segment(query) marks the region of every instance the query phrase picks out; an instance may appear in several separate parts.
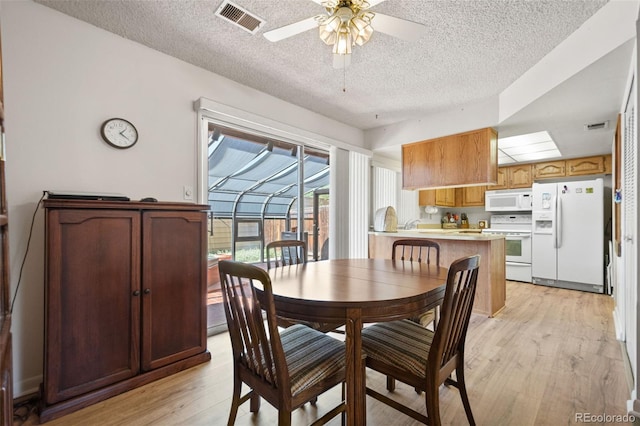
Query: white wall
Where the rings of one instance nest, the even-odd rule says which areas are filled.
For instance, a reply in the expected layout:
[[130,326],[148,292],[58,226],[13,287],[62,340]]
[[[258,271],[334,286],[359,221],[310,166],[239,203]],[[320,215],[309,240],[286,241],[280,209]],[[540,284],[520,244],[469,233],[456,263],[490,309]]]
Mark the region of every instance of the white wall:
[[[51,189],[116,192],[125,194],[134,199],[149,195],[165,201],[182,201],[182,185],[197,186],[196,165],[197,116],[192,102],[203,97],[360,147],[364,147],[362,131],[284,102],[107,32],[30,1],[2,3],[2,48],[6,114],[7,166],[7,188],[10,222],[11,293],[15,291],[20,264],[24,256],[31,217],[43,190]],[[13,316],[15,396],[35,391],[41,380],[42,366],[44,275],[43,211],[39,210]],[[134,122],[141,138],[131,150],[115,150],[101,141],[99,130],[101,123],[109,117],[122,117]]]
[[489,100],[453,110],[435,112],[419,119],[403,121],[399,123],[372,129],[365,131],[366,140],[372,150],[384,154],[386,149],[397,152],[397,146],[408,143],[420,141],[482,128],[498,125],[498,95]]

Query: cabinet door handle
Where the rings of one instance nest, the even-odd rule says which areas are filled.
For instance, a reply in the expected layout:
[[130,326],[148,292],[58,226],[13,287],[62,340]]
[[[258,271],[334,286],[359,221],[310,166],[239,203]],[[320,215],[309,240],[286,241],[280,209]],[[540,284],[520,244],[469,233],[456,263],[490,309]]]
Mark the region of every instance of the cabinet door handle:
[[139,296],[140,294],[140,290],[136,290],[133,292],[133,296]]
[[151,293],[151,289],[150,288],[146,288],[145,290],[144,288],[144,294],[149,294]]

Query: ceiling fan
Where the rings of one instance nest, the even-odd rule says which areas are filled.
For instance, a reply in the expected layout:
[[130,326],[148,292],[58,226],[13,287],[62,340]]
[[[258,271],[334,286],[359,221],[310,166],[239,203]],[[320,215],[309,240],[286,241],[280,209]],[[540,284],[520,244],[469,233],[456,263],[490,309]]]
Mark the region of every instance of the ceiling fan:
[[386,0],[310,0],[326,8],[326,12],[264,33],[265,38],[273,43],[315,28],[319,29],[320,38],[325,44],[333,46],[333,68],[343,68],[349,65],[350,61],[351,47],[356,44],[361,46],[368,42],[374,30],[408,41],[414,41],[427,31],[425,25],[371,11],[369,9]]

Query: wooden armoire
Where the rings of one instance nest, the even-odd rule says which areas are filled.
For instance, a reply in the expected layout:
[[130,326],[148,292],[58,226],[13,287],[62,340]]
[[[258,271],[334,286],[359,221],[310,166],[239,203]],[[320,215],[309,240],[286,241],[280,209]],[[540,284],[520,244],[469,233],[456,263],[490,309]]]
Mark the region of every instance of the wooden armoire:
[[211,356],[206,347],[206,332],[207,206],[181,203],[148,203],[119,201],[50,199],[44,200],[45,216],[45,353],[40,420],[45,422],[110,397],[209,360]]

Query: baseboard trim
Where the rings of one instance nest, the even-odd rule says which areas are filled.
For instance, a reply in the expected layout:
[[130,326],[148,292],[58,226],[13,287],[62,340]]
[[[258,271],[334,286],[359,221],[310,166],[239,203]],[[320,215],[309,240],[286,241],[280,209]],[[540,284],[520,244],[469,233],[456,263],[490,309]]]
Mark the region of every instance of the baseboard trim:
[[612,313],[614,322],[615,333],[617,340],[622,341],[626,340],[625,339],[624,324],[621,317],[621,313],[617,305]]
[[42,375],[37,376],[22,380],[14,384],[13,390],[14,396],[14,400],[17,398],[21,398],[24,396],[29,396],[33,394],[39,394],[40,384],[44,380]]

